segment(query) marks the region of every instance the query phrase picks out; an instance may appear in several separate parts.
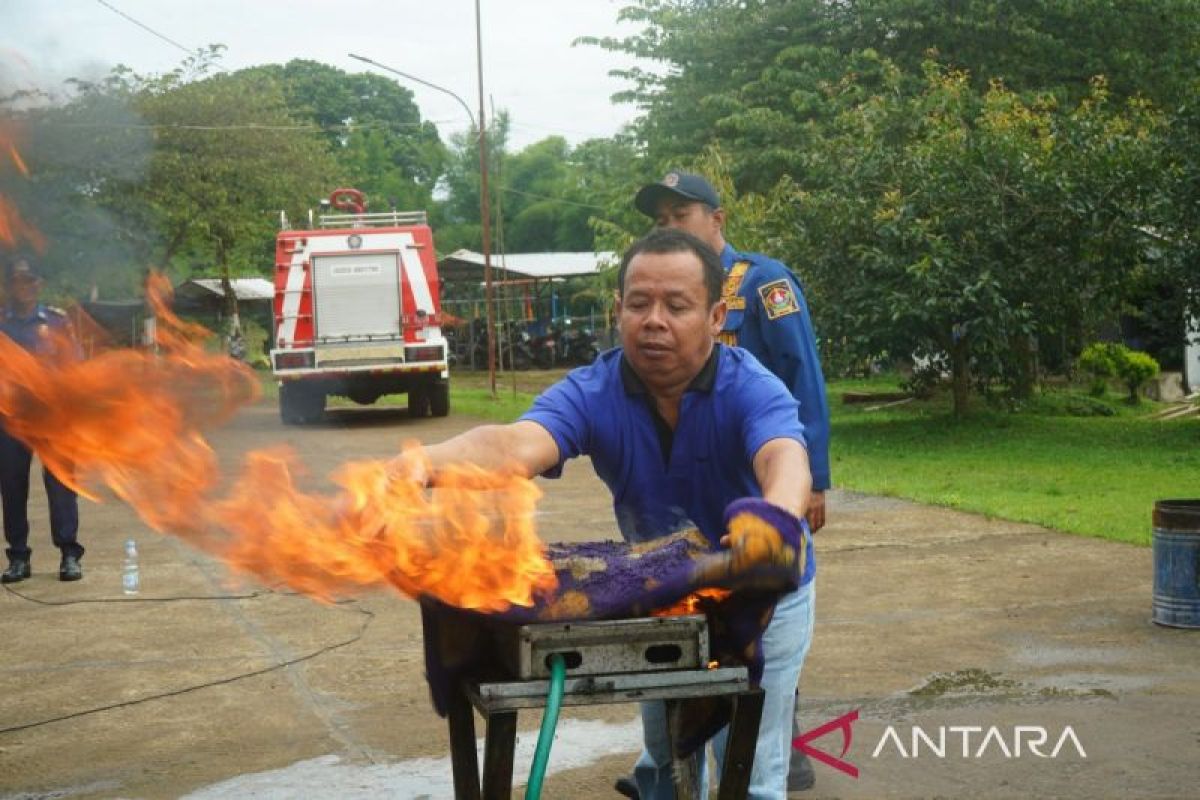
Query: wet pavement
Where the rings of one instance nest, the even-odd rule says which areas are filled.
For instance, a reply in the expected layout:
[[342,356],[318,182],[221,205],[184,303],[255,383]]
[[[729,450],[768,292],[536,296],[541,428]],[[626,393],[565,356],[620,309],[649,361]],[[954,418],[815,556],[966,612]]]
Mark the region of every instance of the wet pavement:
[[[818,536],[817,634],[802,683],[804,718],[809,729],[842,717],[842,725],[811,743],[840,764],[816,763],[817,786],[799,797],[1193,797],[1200,782],[1200,633],[1151,624],[1151,550],[883,498],[834,491],[830,497],[829,526]],[[326,606],[285,590],[232,581],[223,566],[172,538],[153,534],[119,503],[82,505],[85,579],[73,585],[57,582],[40,485],[31,500],[35,577],[0,594],[0,798],[450,797],[446,725],[431,709],[424,683],[418,606],[399,595],[375,592]],[[464,418],[409,420],[403,410],[335,410],[326,425],[284,428],[273,407],[251,408],[213,438],[218,452],[229,466],[245,450],[287,442],[320,478],[346,459],[389,456],[407,439],[437,441],[477,421]],[[611,781],[630,767],[638,744],[634,707],[621,705],[565,710],[543,795],[552,798],[616,797]],[[559,482],[547,482],[537,521],[545,539],[579,541],[617,537],[606,492],[586,463],[573,463]],[[121,544],[132,534],[141,546],[142,593],[133,600],[121,596]],[[540,716],[522,713],[516,782],[521,784]]]

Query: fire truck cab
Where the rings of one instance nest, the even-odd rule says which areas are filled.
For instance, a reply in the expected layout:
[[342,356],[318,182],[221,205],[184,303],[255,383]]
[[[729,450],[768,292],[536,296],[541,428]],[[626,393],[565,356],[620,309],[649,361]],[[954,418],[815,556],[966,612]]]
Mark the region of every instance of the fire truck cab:
[[363,194],[354,189],[337,189],[328,202],[337,213],[321,213],[315,223],[311,211],[307,230],[292,230],[283,214],[276,244],[274,328],[270,354],[272,370],[278,382],[280,415],[285,424],[303,424],[321,419],[329,395],[344,396],[359,404],[371,404],[385,394],[407,393],[409,414],[415,417],[448,415],[450,406],[447,343],[441,331],[440,285],[432,236],[425,212],[366,213]]

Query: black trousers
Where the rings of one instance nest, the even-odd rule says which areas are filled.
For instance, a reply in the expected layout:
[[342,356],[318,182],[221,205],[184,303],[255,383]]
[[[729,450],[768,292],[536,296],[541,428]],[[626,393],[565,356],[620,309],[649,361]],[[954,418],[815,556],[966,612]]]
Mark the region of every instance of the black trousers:
[[[0,429],[0,492],[2,496],[4,533],[7,544],[6,552],[9,559],[30,559],[31,551],[28,545],[29,525],[27,509],[30,484],[32,453],[27,446]],[[66,556],[82,557],[84,549],[77,541],[79,521],[77,494],[64,484],[49,470],[43,469],[43,480],[48,500],[52,543]]]

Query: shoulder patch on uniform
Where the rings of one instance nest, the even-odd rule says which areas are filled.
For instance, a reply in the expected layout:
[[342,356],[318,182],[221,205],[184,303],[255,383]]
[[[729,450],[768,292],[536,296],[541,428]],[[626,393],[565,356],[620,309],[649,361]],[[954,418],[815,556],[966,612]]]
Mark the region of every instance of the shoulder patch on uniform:
[[773,320],[786,315],[799,312],[800,308],[793,288],[787,279],[781,279],[764,284],[758,288],[758,291],[768,318]]

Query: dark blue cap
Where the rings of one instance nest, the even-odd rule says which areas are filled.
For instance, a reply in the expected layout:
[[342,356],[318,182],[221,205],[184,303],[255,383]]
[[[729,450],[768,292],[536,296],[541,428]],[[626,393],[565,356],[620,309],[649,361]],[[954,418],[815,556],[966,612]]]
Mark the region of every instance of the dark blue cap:
[[14,262],[9,273],[9,280],[14,282],[20,280],[40,280],[40,277],[27,260],[21,258]]
[[635,207],[644,214],[652,218],[656,216],[657,205],[664,196],[671,195],[690,201],[702,202],[714,209],[721,207],[719,197],[711,184],[700,175],[675,171],[667,173],[661,181],[643,186],[636,195],[634,201]]

